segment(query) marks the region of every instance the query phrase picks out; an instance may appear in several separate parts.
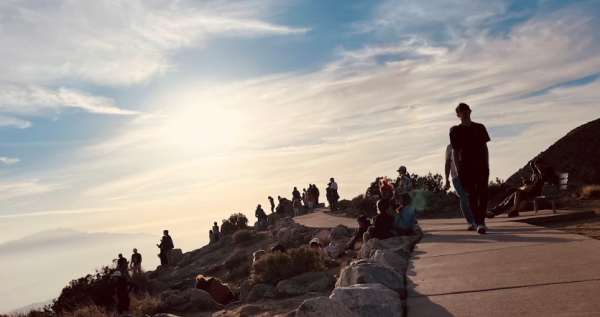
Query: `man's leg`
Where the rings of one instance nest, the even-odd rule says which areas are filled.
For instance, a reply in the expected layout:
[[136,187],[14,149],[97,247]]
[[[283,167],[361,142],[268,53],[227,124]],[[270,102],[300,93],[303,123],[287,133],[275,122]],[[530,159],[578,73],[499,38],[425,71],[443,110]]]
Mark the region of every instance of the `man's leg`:
[[481,224],[476,216],[476,211],[479,205],[479,200],[477,194],[477,190],[473,173],[470,171],[465,170],[461,170],[459,177],[460,184],[466,193],[468,202],[469,208],[472,214],[475,225]]
[[489,171],[480,171],[475,176],[475,182],[476,192],[478,204],[476,210],[471,209],[473,213],[474,220],[477,224],[484,225],[485,221],[488,201],[488,195]]
[[473,218],[472,213],[469,207],[469,203],[467,195],[465,191],[461,185],[460,180],[457,178],[452,180],[453,184],[454,187],[459,197],[460,201],[460,207],[463,214],[466,220],[469,224],[473,224]]

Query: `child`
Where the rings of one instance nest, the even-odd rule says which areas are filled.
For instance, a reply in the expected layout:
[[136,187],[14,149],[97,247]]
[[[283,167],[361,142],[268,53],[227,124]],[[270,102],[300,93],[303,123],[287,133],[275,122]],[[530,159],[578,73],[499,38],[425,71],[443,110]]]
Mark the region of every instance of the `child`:
[[396,235],[393,230],[393,227],[395,219],[394,215],[394,210],[390,209],[391,203],[389,199],[385,198],[377,201],[377,206],[379,214],[373,219],[373,225],[369,227],[367,231],[363,237],[364,243],[373,238],[376,238],[381,240],[390,238]]
[[364,233],[366,233],[371,224],[370,220],[365,216],[363,215],[359,217],[358,216],[357,220],[359,227],[356,231],[354,236],[352,240],[347,244],[346,249],[353,250],[355,246],[355,244],[359,239],[363,239]]
[[315,206],[315,197],[311,194],[309,194],[308,201],[308,206],[311,213],[312,213]]

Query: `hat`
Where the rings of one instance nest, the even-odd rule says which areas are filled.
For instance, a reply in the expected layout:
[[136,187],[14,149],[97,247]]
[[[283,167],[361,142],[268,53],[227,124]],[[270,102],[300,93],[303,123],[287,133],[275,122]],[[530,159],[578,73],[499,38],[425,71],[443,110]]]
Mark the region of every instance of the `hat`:
[[115,271],[112,275],[112,277],[121,277],[121,272],[119,271]]
[[400,166],[398,170],[396,171],[402,171],[406,172],[407,170],[405,166]]
[[314,238],[310,241],[309,245],[314,244],[312,243],[316,243],[320,245],[321,245],[321,243],[319,239],[318,238]]

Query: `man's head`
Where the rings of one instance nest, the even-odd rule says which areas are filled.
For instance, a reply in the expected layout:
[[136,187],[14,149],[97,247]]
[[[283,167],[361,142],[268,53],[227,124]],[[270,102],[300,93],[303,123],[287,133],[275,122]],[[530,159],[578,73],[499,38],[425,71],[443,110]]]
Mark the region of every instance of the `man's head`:
[[135,253],[139,252],[138,251],[137,248],[134,248],[133,251]]
[[164,234],[165,236],[169,234],[169,231],[168,230],[164,230],[163,232],[163,236]]
[[330,181],[333,182],[335,181],[334,178],[330,178]]
[[261,204],[258,204],[257,208],[261,208]]
[[217,226],[217,222],[214,222],[214,226]]
[[369,226],[370,224],[370,223],[367,217],[363,215],[359,217],[358,216],[357,220],[359,227],[364,228]]
[[462,120],[466,119],[470,119],[471,110],[469,106],[465,103],[460,103],[455,109],[457,117],[461,119]]
[[406,174],[407,170],[408,169],[404,166],[400,166],[398,170],[396,171],[401,175],[402,175]]
[[384,198],[384,199],[379,200],[377,203],[377,208],[379,213],[382,214],[387,212],[391,204],[389,199]]
[[122,254],[118,254],[118,258],[122,258],[123,257]]

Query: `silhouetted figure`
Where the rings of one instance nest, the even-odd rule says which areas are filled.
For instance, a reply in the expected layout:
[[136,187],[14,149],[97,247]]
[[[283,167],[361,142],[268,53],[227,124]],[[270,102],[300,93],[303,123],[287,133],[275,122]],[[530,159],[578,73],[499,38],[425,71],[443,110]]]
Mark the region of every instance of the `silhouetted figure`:
[[315,207],[318,207],[319,202],[319,198],[320,194],[319,190],[316,185],[317,184],[313,184],[312,187],[312,193],[315,199]]
[[270,196],[268,196],[268,199],[271,205],[271,213],[273,213],[275,209],[274,199]]
[[126,258],[124,258],[122,254],[118,254],[117,267],[117,268],[121,273],[123,276],[124,277],[128,276],[128,263]]
[[307,200],[308,202],[308,207],[311,213],[312,212],[315,207],[315,199],[313,195],[311,194],[310,194]]
[[366,233],[371,224],[370,220],[365,216],[363,215],[359,217],[358,216],[357,220],[359,227],[355,232],[355,233],[351,241],[347,244],[346,248],[354,251],[355,243],[358,241],[363,239],[364,233]]
[[117,310],[119,314],[129,311],[130,303],[130,299],[129,294],[136,285],[126,280],[122,275],[120,271],[115,271],[112,276],[113,281],[113,285],[116,291],[117,300],[118,302],[117,306]]
[[216,242],[213,231],[211,230],[209,230],[209,245],[212,244]]
[[163,236],[161,240],[161,243],[158,245],[162,252],[164,252],[167,262],[168,266],[173,266],[174,264],[173,256],[172,251],[174,248],[174,244],[172,239],[170,235],[169,234],[168,230],[164,230],[163,232]]
[[330,211],[334,211],[333,210],[332,198],[331,183],[328,183],[326,189],[326,198],[330,208]]
[[[460,207],[464,217],[468,224],[467,228],[469,231],[473,231],[477,229],[477,227],[474,222],[473,217],[469,205],[467,194],[463,188],[453,163],[452,148],[451,144],[449,144],[446,149],[445,160],[445,173],[446,179],[445,190],[448,190],[450,187],[450,175],[452,178],[452,183],[455,190],[459,198],[460,203]],[[452,131],[454,127],[450,128],[450,132]]]
[[218,222],[214,222],[214,224],[212,228],[213,234],[215,238],[215,242],[218,242],[220,237],[220,233],[218,224],[216,223]]
[[267,219],[267,215],[266,214],[262,208],[260,204],[259,204],[255,212],[255,216],[256,216],[258,220],[259,230],[262,231],[266,230]]
[[487,208],[488,198],[489,166],[489,154],[487,146],[487,142],[491,141],[487,130],[484,125],[471,121],[471,109],[466,103],[460,103],[456,108],[456,114],[462,123],[450,131],[450,141],[453,151],[453,161],[461,184],[467,193],[470,209],[473,215],[474,222],[477,226],[477,232],[481,234],[485,234],[487,229],[485,222]]
[[334,178],[330,178],[330,186],[331,194],[330,192],[331,198],[331,210],[333,211],[337,211],[338,209],[338,201],[340,197],[338,193],[338,185],[335,181]]
[[142,273],[141,272],[142,255],[140,254],[136,248],[133,248],[133,253],[131,257],[131,262],[132,276],[138,274]]
[[300,193],[297,189],[297,187],[294,187],[292,194],[292,201],[297,198],[298,199],[302,198]]

